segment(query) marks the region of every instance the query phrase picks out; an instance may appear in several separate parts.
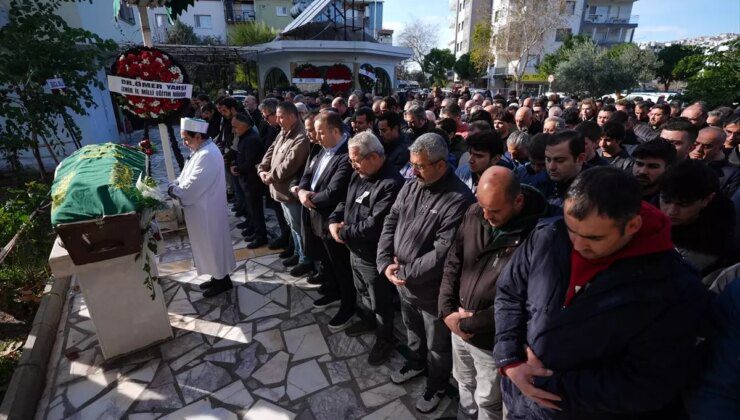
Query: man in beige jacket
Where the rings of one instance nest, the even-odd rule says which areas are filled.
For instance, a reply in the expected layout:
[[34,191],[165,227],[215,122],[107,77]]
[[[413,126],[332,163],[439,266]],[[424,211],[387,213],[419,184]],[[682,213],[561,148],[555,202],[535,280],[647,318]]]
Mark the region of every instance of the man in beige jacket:
[[258,167],[259,175],[263,182],[268,185],[272,198],[281,204],[287,222],[290,227],[295,245],[296,255],[282,262],[286,267],[293,266],[290,273],[295,276],[300,276],[313,271],[313,262],[306,257],[301,236],[301,205],[297,199],[290,191],[290,186],[302,175],[304,166],[308,158],[310,147],[310,142],[306,134],[296,106],[289,102],[283,102],[278,105],[276,114],[281,130],[277,137],[266,152],[262,161]]

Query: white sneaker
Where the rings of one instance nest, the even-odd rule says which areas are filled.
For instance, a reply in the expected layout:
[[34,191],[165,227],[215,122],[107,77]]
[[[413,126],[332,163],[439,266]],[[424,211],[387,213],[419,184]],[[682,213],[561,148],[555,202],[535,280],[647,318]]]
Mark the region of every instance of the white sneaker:
[[441,401],[446,395],[445,391],[439,391],[435,392],[427,388],[422,396],[419,397],[416,402],[416,408],[419,412],[424,413],[429,413],[435,410],[438,406]]
[[392,382],[396,384],[401,384],[423,373],[425,369],[414,369],[408,366],[408,364],[404,364],[400,370],[392,372],[390,377]]

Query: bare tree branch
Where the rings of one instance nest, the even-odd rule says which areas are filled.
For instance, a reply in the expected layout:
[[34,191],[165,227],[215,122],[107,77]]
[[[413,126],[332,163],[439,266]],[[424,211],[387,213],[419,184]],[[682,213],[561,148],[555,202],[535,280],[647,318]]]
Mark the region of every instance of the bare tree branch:
[[425,56],[429,53],[432,48],[436,47],[438,40],[439,29],[438,25],[424,22],[417,18],[413,18],[401,31],[398,38],[400,45],[411,49],[412,55],[408,62],[415,62],[421,67]]
[[509,0],[507,5],[502,9],[493,12],[497,14],[494,25],[493,54],[497,57],[507,62],[519,91],[519,84],[525,71],[531,60],[530,57],[543,53],[545,36],[558,29],[569,27],[564,10],[566,1],[560,0]]

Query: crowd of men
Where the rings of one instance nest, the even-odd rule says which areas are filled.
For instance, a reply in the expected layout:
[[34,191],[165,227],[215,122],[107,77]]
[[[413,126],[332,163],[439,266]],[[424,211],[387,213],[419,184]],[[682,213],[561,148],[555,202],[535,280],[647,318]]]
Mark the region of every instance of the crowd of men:
[[[337,307],[327,327],[354,337],[371,332],[377,337],[366,361],[373,366],[387,362],[398,344],[392,327],[398,307],[406,330],[406,363],[390,375],[396,385],[425,374],[427,387],[415,406],[423,414],[436,410],[454,377],[459,394],[458,418],[499,419],[623,419],[738,418],[740,414],[740,280],[738,222],[740,210],[740,111],[729,108],[708,109],[700,102],[689,104],[606,99],[472,95],[466,90],[445,95],[435,88],[428,96],[407,94],[379,97],[357,93],[347,97],[274,92],[261,102],[249,95],[242,103],[228,96],[211,103],[205,94],[194,98],[195,116],[205,120],[200,129],[183,129],[183,138],[194,153],[218,145],[224,162],[218,176],[225,176],[248,248],[281,249],[282,264],[320,293],[315,308]],[[207,297],[228,291],[233,286],[223,272],[202,286]],[[270,239],[266,228],[265,207],[275,212],[281,234]],[[180,199],[197,180],[197,175],[170,187],[170,194]]]

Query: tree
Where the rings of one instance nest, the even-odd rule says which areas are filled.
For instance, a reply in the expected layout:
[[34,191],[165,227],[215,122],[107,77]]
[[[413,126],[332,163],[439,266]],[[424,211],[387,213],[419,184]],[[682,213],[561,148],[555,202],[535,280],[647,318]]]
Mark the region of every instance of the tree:
[[452,67],[457,74],[460,79],[470,81],[474,81],[480,77],[481,73],[476,67],[473,63],[470,57],[470,53],[462,54]]
[[166,31],[165,44],[188,45],[200,45],[200,38],[195,34],[193,27],[179,21],[177,21]]
[[438,25],[430,24],[424,22],[417,18],[407,23],[398,36],[399,45],[411,49],[412,54],[409,62],[415,63],[422,67],[424,58],[438,42],[438,36],[439,30]]
[[455,63],[455,55],[448,49],[442,49],[432,48],[430,52],[425,56],[422,62],[422,70],[426,73],[431,74],[430,79],[431,83],[440,86],[445,86],[447,82],[447,71],[451,70]]
[[677,63],[673,70],[673,79],[679,81],[687,81],[699,73],[703,69],[705,57],[703,53],[701,54],[691,55],[683,58]]
[[661,64],[654,53],[650,50],[642,50],[636,45],[632,43],[623,43],[610,48],[606,53],[608,58],[612,60],[615,64],[615,73],[622,77],[626,88],[632,87],[645,82],[650,82],[655,78],[656,70]]
[[715,48],[710,49],[704,59],[703,69],[689,79],[685,91],[686,98],[690,101],[704,100],[708,107],[712,108],[723,105],[732,105],[740,100],[740,36],[735,39]]
[[490,64],[494,62],[491,43],[492,39],[492,28],[489,22],[480,22],[475,25],[471,39],[470,52],[470,60],[477,71],[480,74],[485,72]]
[[496,12],[498,16],[494,16],[494,26],[493,53],[497,58],[507,62],[517,91],[521,91],[521,80],[527,68],[543,52],[545,35],[566,26],[565,0],[509,0],[505,8]]
[[245,22],[233,26],[229,29],[228,38],[229,45],[250,46],[270,42],[277,36],[277,31],[263,22]]
[[[105,61],[111,57],[117,46],[113,41],[105,40],[88,31],[70,27],[56,12],[63,0],[48,0],[44,2],[29,0],[11,0],[8,15],[8,23],[0,29],[0,121],[4,121],[0,127],[0,151],[14,169],[20,168],[18,152],[31,149],[36,160],[42,180],[46,180],[46,172],[40,154],[39,146],[42,141],[55,159],[54,146],[64,150],[59,134],[67,133],[72,137],[80,138],[81,133],[79,128],[68,114],[68,109],[79,115],[87,115],[86,109],[97,105],[94,100],[92,88],[104,89],[103,84],[96,78]],[[46,81],[52,78],[62,78],[66,87],[63,94],[55,94],[45,89]],[[65,123],[60,125],[60,117]]]
[[586,35],[568,35],[561,46],[555,51],[549,54],[545,54],[539,65],[536,66],[538,73],[542,76],[547,76],[555,73],[557,65],[566,59],[566,54],[578,45],[588,42],[592,42],[590,38]]
[[658,58],[662,63],[656,71],[657,78],[664,86],[664,90],[667,91],[672,83],[677,80],[685,80],[687,79],[676,78],[674,71],[677,64],[683,59],[687,57],[702,54],[702,49],[698,47],[678,44],[674,44],[659,51]]
[[[558,64],[555,72],[557,89],[581,96],[599,97],[609,93],[623,90],[631,87],[651,72],[650,67],[655,65],[654,56],[652,63],[649,55],[642,55],[632,47],[621,47],[614,51],[602,50],[592,42],[586,42],[575,46],[572,50],[567,52],[564,60]],[[634,65],[631,60],[639,62]]]

